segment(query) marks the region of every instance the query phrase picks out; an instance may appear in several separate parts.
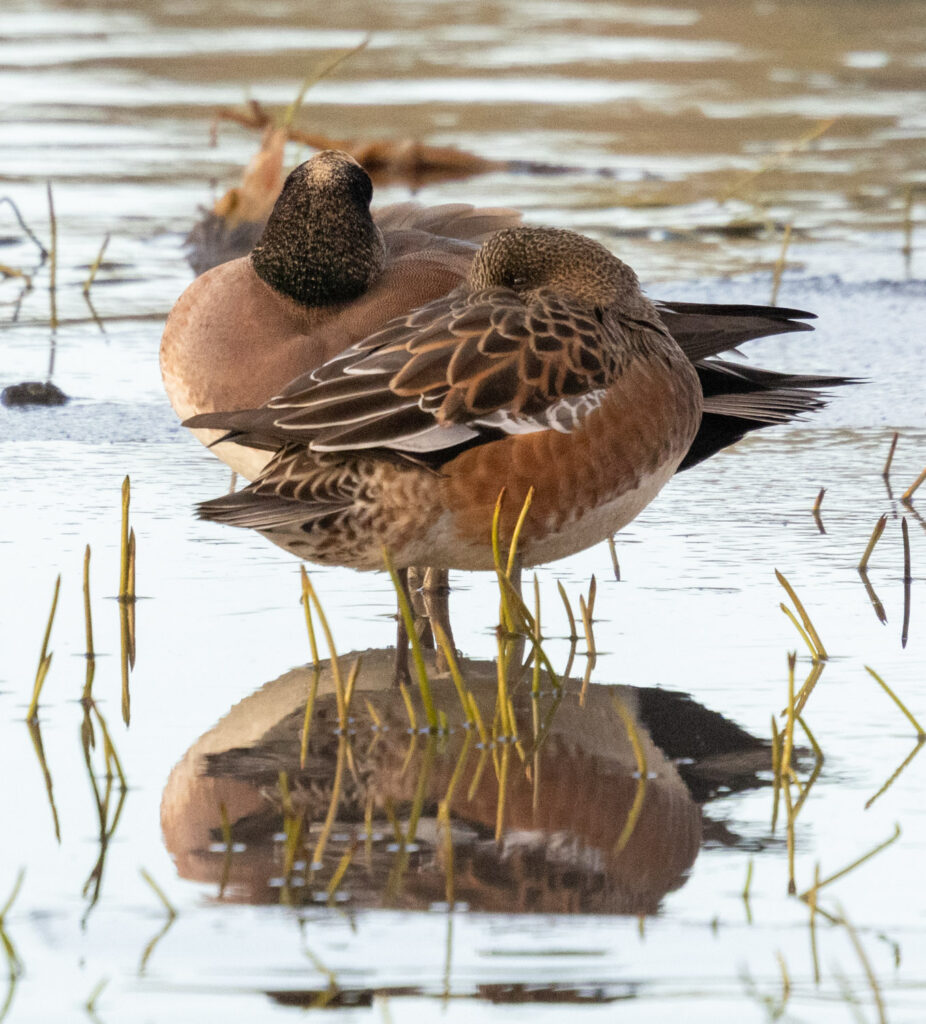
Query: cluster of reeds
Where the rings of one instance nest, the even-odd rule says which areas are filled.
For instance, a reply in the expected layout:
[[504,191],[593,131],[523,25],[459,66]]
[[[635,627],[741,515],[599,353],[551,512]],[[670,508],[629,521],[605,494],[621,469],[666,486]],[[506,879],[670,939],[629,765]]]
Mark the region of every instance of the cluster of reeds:
[[[127,780],[108,722],[94,694],[97,658],[94,639],[90,578],[91,548],[87,545],[84,552],[82,582],[85,640],[85,670],[80,697],[82,716],[80,728],[81,749],[98,821],[98,855],[83,887],[88,914],[99,900],[108,848],[118,825],[128,790]],[[123,719],[129,724],[129,696],[128,673],[135,656],[135,536],[129,525],[130,482],[127,476],[122,487],[121,564],[119,593],[117,597],[120,619]],[[41,696],[51,668],[53,655],[49,648],[61,587],[61,575],[56,579],[51,606],[43,637],[34,686],[26,720],[44,781],[56,839],[61,842],[60,822],[54,795],[53,778],[45,755],[40,722]]]
[[[17,321],[24,297],[35,288],[35,278],[46,265],[48,269],[49,326],[52,337],[47,378],[53,377],[55,353],[54,336],[60,324],[58,308],[58,290],[59,246],[58,227],[52,182],[46,184],[49,241],[47,247],[39,238],[37,233],[26,221],[15,202],[8,196],[0,197],[0,204],[7,204],[25,237],[34,245],[38,252],[38,262],[30,268],[16,267],[0,263],[0,278],[15,279],[21,283],[20,292],[13,306],[12,320]],[[93,320],[103,331],[103,325],[92,302],[90,293],[95,280],[101,268],[110,237],[107,232],[95,257],[88,265],[88,273],[81,285],[81,293]]]
[[[854,871],[897,840],[901,834],[899,824],[891,836],[840,869],[822,877],[819,863],[815,864],[812,883],[799,892],[795,877],[795,824],[823,768],[824,754],[805,719],[808,703],[829,659],[829,655],[808,612],[788,580],[776,570],[777,579],[789,596],[794,610],[782,603],[781,608],[792,622],[809,650],[812,666],[800,687],[795,684],[797,653],[788,654],[787,705],[781,713],[783,724],[779,727],[776,716],[772,717],[774,790],[772,813],[773,831],[784,805],[788,867],[788,892],[797,896],[810,908],[810,939],[815,982],[820,982],[820,969],[817,945],[817,918],[821,917],[832,925],[845,930],[857,954],[870,986],[879,1021],[885,1021],[884,1004],[877,979],[856,931],[840,905],[826,909],[820,905],[820,894],[833,883]],[[917,719],[898,695],[872,667],[865,665],[866,671],[896,705],[914,730],[915,746],[865,805],[866,809],[887,791],[913,759],[926,741],[926,734]],[[886,622],[887,617],[868,576],[868,567],[871,556],[886,527],[888,514],[879,516],[857,568],[879,621]],[[906,517],[900,517],[903,548],[904,617],[901,635],[902,647],[908,640],[911,576],[909,534]],[[813,767],[803,778],[795,755],[798,726],[813,753]],[[912,495],[926,477],[925,471],[902,495],[901,501],[913,513]],[[890,496],[889,473],[898,438],[895,432],[883,472]],[[777,1006],[777,1013],[783,1013],[789,990],[786,969],[782,963],[785,982]],[[747,903],[752,871],[751,861],[743,896]],[[813,510],[819,526],[819,510],[823,494],[822,489]]]
[[[485,714],[468,684],[456,653],[440,624],[432,621],[434,640],[446,664],[456,707],[438,707],[431,672],[407,594],[387,551],[383,554],[411,646],[413,684],[397,680],[406,720],[401,776],[416,765],[412,794],[400,820],[388,797],[380,805],[394,848],[394,860],[382,896],[388,905],[398,901],[426,801],[433,798],[430,788],[436,756],[445,749],[455,721],[466,732],[444,790],[435,800],[447,906],[454,906],[453,851],[450,808],[456,795],[465,792],[471,801],[487,772],[493,773],[497,786],[495,834],[501,840],[506,824],[506,795],[515,771],[530,781],[536,807],[540,784],[540,754],[563,696],[563,684],[573,666],[581,630],[586,642],[586,669],[579,698],[582,702],[596,658],[593,621],[596,586],[593,578],[587,595],[580,596],[578,618],[562,584],[559,588],[569,623],[569,653],[564,672],[556,671],[543,645],[538,584],[534,577],[533,609],[528,608],[520,593],[517,548],[532,496],[525,500],[506,551],[498,538],[503,495],[499,497],[491,535],[499,597],[495,702],[491,714]],[[307,820],[306,802],[295,799],[291,779],[282,771],[278,780],[278,797],[283,819],[280,888],[283,903],[310,898],[300,871],[320,877],[348,777],[357,782],[355,692],[362,666],[359,658],[345,673],[320,599],[304,568],[301,572],[303,606],[312,662],[300,739],[300,768],[304,768],[310,746],[322,668],[318,632],[327,644],[337,717],[337,749],[326,810],[314,823]],[[328,881],[310,895],[334,903],[354,858],[362,853],[370,861],[373,830],[373,799],[366,795],[363,836],[352,840],[333,866]],[[621,715],[638,755],[638,793],[614,854],[619,854],[631,837],[645,796],[646,764],[631,716],[625,712]],[[387,729],[373,702],[365,700],[371,738],[360,759],[366,763]],[[521,688],[530,693],[531,717],[528,729],[518,725],[512,697]],[[234,834],[223,817],[224,863],[221,888],[225,889]]]

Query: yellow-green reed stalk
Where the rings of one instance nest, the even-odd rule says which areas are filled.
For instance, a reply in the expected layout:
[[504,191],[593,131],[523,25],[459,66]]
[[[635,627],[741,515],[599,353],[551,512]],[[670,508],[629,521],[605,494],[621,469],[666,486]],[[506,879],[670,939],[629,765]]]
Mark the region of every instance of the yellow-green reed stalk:
[[793,588],[783,574],[775,570],[776,577],[791,599],[800,616],[807,634],[812,640],[816,658],[820,660],[827,660],[828,655],[817,632],[804,607]]
[[436,641],[446,660],[449,672],[461,705],[467,726],[472,726],[474,723],[468,698],[469,692],[466,687],[454,652],[445,632],[439,623],[433,622],[432,627]]
[[507,788],[509,775],[511,748],[511,743],[503,743],[501,750],[498,778],[498,799],[496,809],[496,817],[495,838],[496,842],[500,842],[503,836],[505,816],[507,801]]
[[775,305],[780,288],[782,278],[786,263],[786,255],[790,242],[794,223],[790,222],[785,226],[780,253],[774,265],[772,286],[770,304]]
[[[850,863],[850,864],[828,876],[814,885],[813,889],[815,893],[851,872],[897,841],[902,833],[898,823],[893,833],[890,837]],[[811,891],[807,890],[798,897],[803,901],[807,901]]]
[[782,601],[779,606],[783,612],[792,622],[802,638],[805,642],[813,658],[816,659],[817,655],[817,651],[812,641],[807,633],[797,620],[791,609],[786,606]]
[[84,296],[88,296],[96,276],[102,263],[103,257],[110,240],[110,234],[107,233],[104,238],[96,257],[90,266],[87,279],[83,282],[82,291]]
[[283,813],[283,831],[285,836],[282,875],[284,883],[281,893],[281,902],[290,903],[289,886],[295,863],[302,841],[305,814],[304,810],[297,812],[294,806],[286,771],[281,769],[278,774],[278,786],[281,797],[281,806]]
[[414,618],[405,590],[400,581],[390,554],[384,546],[383,555],[385,565],[396,593],[400,614],[405,624],[406,632],[410,642],[421,696],[429,729],[433,734],[439,730],[439,724],[421,645],[415,625]]
[[795,670],[797,657],[796,652],[789,652],[788,657],[788,694],[781,760],[779,769],[783,783],[791,776],[791,759],[793,748],[793,740],[795,716]]
[[839,922],[844,926],[859,959],[871,989],[876,1009],[879,1024],[887,1024],[886,1010],[878,981],[870,961],[865,952],[857,932],[846,916],[841,906],[837,908],[839,916]]
[[865,804],[866,811],[883,793],[887,791],[918,754],[926,742],[926,738],[919,738],[910,752],[880,788]]
[[372,790],[367,795],[364,812],[364,850],[366,865],[368,870],[372,870],[373,840],[373,808],[374,800]]
[[308,747],[315,702],[320,678],[320,669],[314,668],[312,674],[312,678],[309,687],[300,738],[300,769],[304,769],[307,757]]
[[340,799],[344,770],[347,758],[347,747],[348,739],[345,731],[339,735],[335,772],[329,804],[324,823],[313,853],[312,862],[313,870],[322,867],[324,853],[333,827]]
[[906,490],[901,496],[901,501],[908,505],[912,504],[914,494],[918,489],[926,480],[926,469],[925,467],[916,479]]
[[340,859],[335,871],[327,887],[326,892],[327,902],[330,907],[334,904],[337,891],[350,864],[354,854],[359,844],[356,838],[353,838],[350,843],[347,849]]
[[91,698],[92,688],[95,672],[95,660],[89,582],[89,572],[91,551],[89,543],[85,549],[83,568],[83,594],[85,622],[86,654],[86,671],[85,682],[81,700],[87,701]]
[[[539,581],[536,571],[533,575],[534,615],[534,624],[533,637],[535,647],[539,647],[542,639],[541,628],[541,615]],[[541,662],[535,651],[532,657],[532,681],[531,688],[533,696],[539,694],[541,677]]]
[[636,762],[638,779],[634,798],[626,821],[614,848],[614,856],[618,855],[625,849],[636,827],[645,799],[648,767],[641,739],[632,715],[617,695],[612,695],[612,703],[627,732]]
[[340,670],[340,665],[329,624],[317,594],[309,578],[305,575],[304,586],[319,618],[329,651],[330,665],[334,684],[339,723],[342,729],[346,729],[345,693],[344,686]]
[[56,330],[58,326],[57,304],[56,299],[57,267],[57,227],[51,181],[46,182],[49,217],[50,239],[49,264],[49,288],[50,310],[50,326],[52,331]]
[[360,43],[355,46],[340,52],[322,63],[316,68],[304,79],[296,96],[287,108],[281,122],[281,127],[289,127],[302,104],[305,96],[309,89],[332,73],[336,68],[349,59],[366,48],[370,42],[371,36],[367,35]]
[[120,564],[120,578],[118,600],[125,602],[129,596],[129,517],[131,494],[130,478],[128,474],[124,479],[121,492],[121,507],[122,514],[121,523]]
[[438,736],[429,733],[419,767],[415,791],[410,808],[407,829],[403,835],[396,822],[398,849],[384,890],[387,903],[392,904],[399,895],[409,859],[409,846],[415,842],[417,829],[424,806],[432,771]]
[[302,594],[300,599],[303,606],[312,659],[313,668],[317,670],[320,664],[316,636],[311,608],[310,585],[304,564],[300,564],[300,570]]
[[557,585],[562,601],[566,610],[570,628],[570,635],[566,638],[576,642],[579,638],[577,631],[576,619],[564,587],[561,581],[557,580]]
[[884,531],[888,516],[885,514],[880,516],[875,525],[858,567],[859,573],[865,573],[867,570],[868,563],[875,546],[882,535]]
[[580,696],[580,705],[584,706],[591,674],[597,662],[597,652],[592,625],[592,618],[596,593],[596,581],[593,574],[590,584],[588,602],[580,595],[580,609],[587,647],[586,652],[586,666]]
[[865,669],[876,681],[894,702],[910,722],[916,731],[916,736],[918,740],[926,740],[926,735],[915,717],[878,673],[866,664]]
[[453,908],[455,900],[454,895],[453,848],[450,812],[450,807],[470,754],[475,738],[474,731],[468,730],[445,794],[438,807],[437,820],[441,827],[445,864],[445,898],[449,908]]
[[788,881],[787,890],[789,895],[796,894],[795,869],[795,817],[791,789],[791,777],[783,775],[781,784],[786,810],[786,837],[788,868]]
[[899,432],[895,431],[893,435],[889,450],[882,473],[885,480],[889,479],[890,470],[899,438]]
[[826,488],[821,488],[817,495],[812,508],[812,511],[815,515],[819,513],[822,506],[822,502],[826,492]]
[[35,722],[37,718],[39,700],[52,660],[52,654],[47,651],[59,596],[61,580],[60,573],[56,580],[51,607],[44,636],[36,674],[32,697],[26,717],[28,722]]
[[909,633],[912,581],[910,547],[908,526],[906,516],[901,519],[904,559],[904,573],[903,577],[904,597],[904,606],[901,638],[902,648],[906,647]]
[[230,877],[231,863],[233,848],[233,837],[227,807],[224,801],[219,804],[220,821],[223,844],[223,859],[218,892],[218,898],[222,899]]

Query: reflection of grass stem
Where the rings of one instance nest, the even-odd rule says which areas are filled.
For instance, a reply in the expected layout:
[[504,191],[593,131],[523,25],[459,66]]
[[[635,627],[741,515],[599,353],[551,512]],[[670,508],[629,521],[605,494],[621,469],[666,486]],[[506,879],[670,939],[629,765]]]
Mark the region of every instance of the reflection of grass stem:
[[820,971],[816,935],[817,895],[820,882],[820,867],[818,862],[814,864],[814,884],[809,893],[807,901],[810,911],[810,918],[809,925],[811,950],[815,984],[819,985],[821,976]]
[[304,585],[308,592],[309,597],[317,612],[329,651],[330,665],[335,688],[335,694],[338,712],[339,722],[345,721],[344,700],[344,687],[340,669],[340,665],[331,631],[324,611],[310,580],[306,575]]
[[913,726],[916,731],[917,740],[922,740],[926,739],[926,734],[914,716],[905,705],[888,685],[872,668],[866,665],[866,670],[878,683],[903,713]]
[[741,895],[745,908],[747,923],[752,924],[752,917],[750,901],[750,893],[754,870],[754,861],[751,856],[748,861],[746,876],[743,889]]
[[59,817],[54,797],[52,776],[46,760],[39,722],[37,720],[28,721],[27,725],[36,755],[39,762],[52,815],[56,839],[60,845],[61,837]]
[[343,878],[352,860],[354,854],[359,844],[355,836],[351,841],[347,849],[342,856],[328,885],[326,891],[327,901],[329,906],[334,904],[337,892]]
[[52,331],[56,330],[58,326],[56,295],[57,273],[57,227],[51,182],[47,181],[47,196],[49,215],[50,237],[49,267],[50,326]]
[[904,589],[904,606],[901,636],[902,648],[905,648],[908,639],[911,605],[912,578],[909,533],[906,515],[901,521],[904,563],[903,585]]
[[612,696],[612,703],[626,730],[636,760],[638,779],[634,798],[627,818],[613,850],[615,856],[619,855],[626,847],[636,827],[645,800],[647,777],[647,763],[641,740],[633,717],[621,699],[616,694]]
[[27,721],[32,722],[37,720],[38,704],[43,686],[51,664],[52,655],[48,653],[48,646],[60,591],[61,577],[59,573],[56,582],[51,607],[43,640],[40,658],[38,664],[32,697],[27,714]]
[[88,297],[92,285],[102,263],[104,254],[110,240],[110,234],[107,233],[104,238],[96,257],[90,267],[88,276],[82,287],[83,294]]
[[800,899],[806,902],[811,892],[816,892],[848,874],[886,848],[893,844],[901,835],[900,825],[896,825],[893,835],[843,868],[815,884],[813,888],[806,891],[800,895]]
[[903,761],[876,793],[866,802],[865,807],[866,811],[884,792],[886,792],[916,756],[926,742],[926,738],[919,738],[910,752]]
[[614,539],[613,535],[608,538],[609,553],[611,557],[612,565],[616,582],[621,582],[621,577],[620,568]]
[[849,921],[841,907],[838,908],[839,922],[844,926],[852,944],[860,961],[871,988],[877,1012],[879,1024],[887,1024],[886,1014],[882,996],[876,976],[859,938],[857,931]]
[[231,865],[233,837],[227,807],[224,801],[219,804],[221,832],[224,847],[222,867],[220,876],[218,898],[222,899],[229,880]]

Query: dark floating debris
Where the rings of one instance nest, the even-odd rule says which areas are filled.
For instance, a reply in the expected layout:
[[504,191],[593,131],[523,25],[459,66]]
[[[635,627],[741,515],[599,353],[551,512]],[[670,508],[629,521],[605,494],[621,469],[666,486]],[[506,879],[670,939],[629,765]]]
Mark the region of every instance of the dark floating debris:
[[59,387],[50,381],[27,381],[21,383],[8,386],[0,394],[0,403],[7,407],[50,406],[60,406],[65,404],[71,399]]

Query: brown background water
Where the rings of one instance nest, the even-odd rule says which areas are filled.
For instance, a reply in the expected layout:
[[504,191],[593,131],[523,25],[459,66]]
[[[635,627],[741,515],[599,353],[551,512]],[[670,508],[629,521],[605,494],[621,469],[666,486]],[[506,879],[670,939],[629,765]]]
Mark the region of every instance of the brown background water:
[[[282,1018],[294,1014],[264,993],[326,986],[325,966],[342,984],[385,991],[406,985],[465,998],[393,997],[342,1014],[352,1019],[501,1018],[488,986],[545,985],[634,999],[634,1020],[661,1020],[683,1007],[687,1019],[766,1020],[764,999],[782,999],[781,955],[792,987],[787,1010],[795,1020],[852,1020],[846,986],[875,1020],[871,989],[844,929],[823,930],[821,984],[811,976],[806,907],[786,895],[787,863],[781,830],[771,835],[768,789],[727,796],[705,809],[734,839],[706,844],[686,881],[644,925],[618,916],[524,918],[499,914],[294,912],[216,902],[214,887],[179,879],[161,839],[158,804],[173,764],[234,703],[307,658],[295,564],[257,538],[196,522],[190,506],[228,486],[226,471],[177,428],[160,388],[156,355],[163,317],[191,276],[181,245],[198,211],[235,182],[257,139],[233,124],[210,131],[216,107],[253,96],[272,108],[288,105],[306,74],[371,32],[371,43],[309,92],[299,125],[338,137],[411,137],[500,159],[566,166],[559,174],[504,169],[463,181],[382,184],[376,198],[520,205],[530,221],[571,227],[598,236],[635,267],[658,297],[767,302],[785,224],[794,225],[780,301],[820,313],[817,332],[749,346],[758,364],[868,377],[809,423],[767,433],[679,479],[618,540],[624,582],[614,583],[604,546],[540,572],[541,598],[557,633],[557,578],[575,595],[599,576],[596,681],[683,690],[762,737],[785,699],[786,653],[801,642],[779,610],[775,566],[792,578],[833,655],[807,714],[827,761],[797,830],[798,885],[843,866],[901,825],[900,841],[834,887],[832,896],[858,928],[893,1021],[922,1019],[926,909],[921,892],[923,763],[916,758],[882,798],[864,806],[914,745],[911,729],[863,669],[871,664],[924,716],[922,609],[924,520],[889,496],[879,475],[893,430],[902,431],[892,475],[895,497],[926,463],[924,207],[926,24],[921,3],[612,4],[608,3],[350,3],[339,5],[5,3],[0,20],[0,188],[47,241],[46,181],[52,180],[58,221],[58,332],[49,331],[48,274],[6,206],[0,206],[0,262],[35,274],[33,290],[3,281],[1,385],[45,376],[53,350],[55,381],[74,398],[63,410],[1,411],[0,748],[5,773],[0,899],[25,865],[25,883],[5,923],[25,970],[12,989],[8,1020],[82,1019],[81,1006],[101,979],[110,979],[95,1009],[100,1019]],[[79,742],[84,641],[80,577],[84,545],[91,544],[99,694],[131,786],[107,860],[100,900],[88,915],[82,888],[98,854],[98,829]],[[313,574],[342,648],[389,645],[391,593],[383,579],[327,570]],[[131,729],[119,722],[117,581],[119,485],[131,473],[140,601]],[[64,576],[40,721],[63,837],[55,842],[43,779],[23,720],[55,577]],[[492,658],[493,581],[473,575],[455,583],[456,640],[469,656]],[[871,569],[889,621],[878,623],[854,567],[880,513],[890,517]],[[910,641],[902,650],[901,514],[909,518],[914,576]],[[138,869],[150,869],[180,913],[141,969],[163,913]],[[79,288],[105,234],[112,237],[88,307]],[[755,865],[750,920],[739,896],[751,857]],[[568,1012],[611,1019],[613,1006],[593,1002]],[[823,535],[808,512],[823,485]],[[536,1005],[522,1011],[561,1019],[562,1006]],[[566,641],[551,638],[550,651],[563,663]]]

